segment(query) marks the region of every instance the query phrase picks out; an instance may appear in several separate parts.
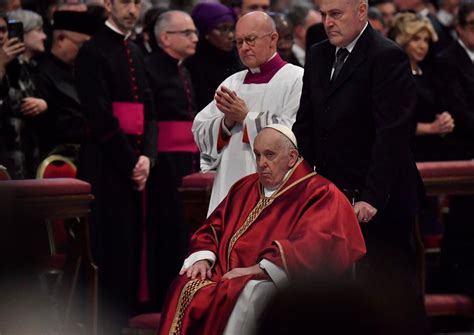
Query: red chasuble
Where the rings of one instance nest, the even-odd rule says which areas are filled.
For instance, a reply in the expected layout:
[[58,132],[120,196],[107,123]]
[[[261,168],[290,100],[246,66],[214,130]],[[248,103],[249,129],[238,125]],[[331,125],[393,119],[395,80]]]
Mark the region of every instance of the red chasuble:
[[285,270],[290,280],[304,274],[315,273],[342,272],[365,253],[365,246],[358,222],[351,205],[337,187],[322,176],[316,175],[305,161],[300,161],[280,188],[270,197],[264,196],[257,174],[247,176],[235,183],[227,196],[206,221],[204,225],[193,235],[190,247],[190,254],[197,251],[206,250],[214,252],[217,257],[210,280],[190,280],[184,275],[178,277],[171,286],[162,316],[159,334],[221,334],[240,294],[250,279],[270,279],[250,275],[222,281],[222,275],[234,268],[253,266],[263,259],[267,259]]

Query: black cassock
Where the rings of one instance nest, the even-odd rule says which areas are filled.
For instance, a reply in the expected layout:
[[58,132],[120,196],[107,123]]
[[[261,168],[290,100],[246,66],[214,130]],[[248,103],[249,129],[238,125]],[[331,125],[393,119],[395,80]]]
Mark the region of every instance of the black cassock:
[[[108,321],[112,331],[117,331],[136,310],[143,223],[143,193],[135,191],[131,175],[140,154],[155,158],[156,152],[156,136],[157,132],[152,110],[152,100],[145,76],[144,65],[138,47],[119,34],[104,26],[90,41],[86,42],[81,49],[76,62],[76,72],[77,88],[87,122],[86,137],[80,152],[79,178],[90,182],[95,199],[92,209],[91,219],[91,232],[94,257],[99,266],[101,299],[102,307],[99,311],[104,313],[100,317]],[[144,103],[144,135],[126,135],[117,117],[113,114],[112,107],[114,103]]]
[[152,302],[156,308],[160,308],[162,304],[168,287],[179,271],[187,251],[188,231],[183,214],[184,210],[182,197],[178,190],[182,177],[196,170],[199,159],[191,130],[192,121],[196,113],[194,93],[189,74],[183,65],[159,48],[146,58],[146,64],[148,79],[155,103],[155,111],[158,121],[159,128],[157,164],[151,172],[148,184],[148,196],[149,204],[148,208],[149,264],[148,269]]

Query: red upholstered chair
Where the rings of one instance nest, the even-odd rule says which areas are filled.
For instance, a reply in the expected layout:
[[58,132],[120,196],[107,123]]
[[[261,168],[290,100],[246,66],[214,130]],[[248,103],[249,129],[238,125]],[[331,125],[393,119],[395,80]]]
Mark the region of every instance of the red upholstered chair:
[[8,173],[7,168],[2,165],[0,165],[0,180],[11,180],[11,178],[9,174]]
[[[93,199],[90,184],[76,179],[67,178],[49,179],[9,180],[0,182],[0,222],[2,222],[2,248],[8,252],[8,258],[4,255],[0,255],[13,265],[20,263],[23,273],[27,266],[32,276],[38,273],[38,265],[43,276],[47,271],[41,261],[43,255],[48,253],[42,240],[44,233],[42,222],[46,220],[65,219],[74,219],[68,230],[70,231],[67,252],[61,264],[45,264],[52,267],[48,270],[57,269],[61,270],[62,284],[58,291],[56,302],[58,307],[57,323],[61,330],[57,333],[66,334],[97,334],[97,268],[93,262],[91,254],[87,218],[90,212],[90,204]],[[17,311],[32,310],[36,314],[38,306],[47,309],[51,300],[42,300],[40,305],[26,301],[20,300],[21,308]],[[85,280],[81,294],[84,299],[77,305],[74,300],[77,296],[78,274],[82,269]],[[24,315],[12,313],[11,317],[5,320],[17,320],[11,323],[16,327],[22,327],[21,323],[29,319]],[[84,306],[84,313],[74,313],[81,310]],[[47,279],[54,279],[54,273]],[[45,322],[53,322],[48,318]]]
[[129,319],[128,327],[125,331],[125,335],[155,335],[158,329],[161,317],[161,313],[150,313],[146,314],[142,314]]
[[77,169],[75,165],[69,158],[59,155],[51,155],[44,159],[40,164],[38,168],[36,177],[37,179],[46,178],[75,178],[76,176]]
[[[463,161],[429,162],[417,163],[417,166],[424,183],[426,191],[428,195],[444,197],[444,207],[447,206],[450,195],[465,195],[474,194],[474,160]],[[459,294],[450,294],[425,294],[425,304],[428,317],[465,317],[474,320],[474,303],[471,297]],[[422,248],[418,255],[418,260],[421,265],[420,270],[420,277],[424,280],[424,248],[435,247],[439,246],[440,236],[434,236],[424,239],[424,246],[418,233],[418,246]]]
[[[47,229],[50,241],[51,256],[49,260],[52,269],[58,269],[62,267],[64,262],[64,253],[67,248],[67,223],[61,219],[57,219],[53,220],[46,220]],[[45,158],[40,164],[38,168],[36,177],[37,179],[50,178],[75,178],[76,176],[77,169],[74,163],[67,157],[59,155],[52,155]]]
[[213,184],[215,176],[215,172],[213,171],[204,173],[200,172],[191,174],[182,178],[182,185],[179,191],[183,194],[183,198],[185,210],[185,222],[189,225],[191,233],[200,227],[206,218]]

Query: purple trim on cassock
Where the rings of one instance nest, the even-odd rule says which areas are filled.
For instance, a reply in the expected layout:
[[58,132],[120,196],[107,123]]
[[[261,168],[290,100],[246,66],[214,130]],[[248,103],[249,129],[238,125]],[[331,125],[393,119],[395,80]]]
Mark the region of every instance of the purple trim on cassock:
[[249,69],[246,75],[243,84],[265,84],[269,82],[273,77],[283,66],[287,64],[287,62],[281,59],[281,57],[277,54],[273,58],[260,66],[260,72],[252,74]]

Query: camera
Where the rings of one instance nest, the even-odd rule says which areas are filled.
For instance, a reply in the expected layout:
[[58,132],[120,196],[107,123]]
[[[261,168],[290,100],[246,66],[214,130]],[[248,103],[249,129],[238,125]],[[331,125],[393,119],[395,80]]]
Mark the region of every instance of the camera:
[[23,27],[23,23],[18,21],[13,20],[9,20],[8,23],[8,38],[10,39],[16,37],[21,42],[23,42],[23,33],[24,35]]

